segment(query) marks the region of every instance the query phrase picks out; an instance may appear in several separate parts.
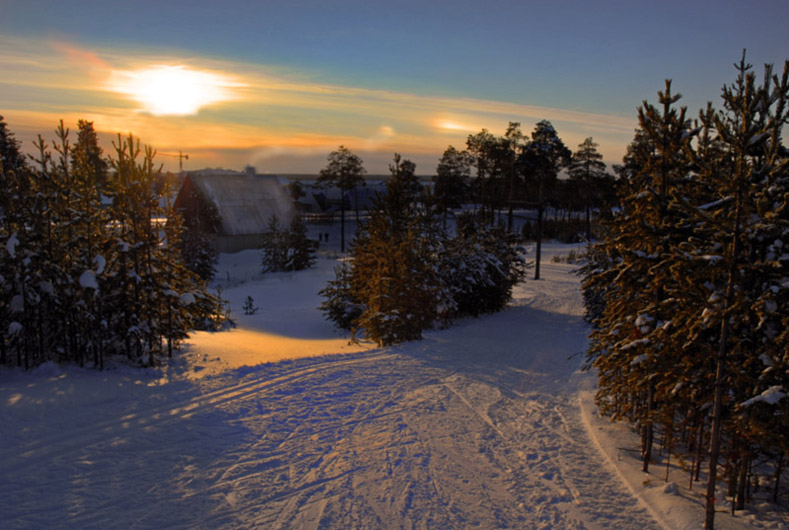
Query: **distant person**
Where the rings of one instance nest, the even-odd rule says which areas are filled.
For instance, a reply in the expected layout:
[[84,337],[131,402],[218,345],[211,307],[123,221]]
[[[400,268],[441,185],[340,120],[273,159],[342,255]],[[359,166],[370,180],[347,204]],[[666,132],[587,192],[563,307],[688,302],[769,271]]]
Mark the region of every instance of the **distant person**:
[[319,233],[319,239],[318,241],[319,243],[322,242],[323,238],[323,233]]
[[329,238],[329,233],[325,233],[324,238],[325,236],[325,240],[328,244]]

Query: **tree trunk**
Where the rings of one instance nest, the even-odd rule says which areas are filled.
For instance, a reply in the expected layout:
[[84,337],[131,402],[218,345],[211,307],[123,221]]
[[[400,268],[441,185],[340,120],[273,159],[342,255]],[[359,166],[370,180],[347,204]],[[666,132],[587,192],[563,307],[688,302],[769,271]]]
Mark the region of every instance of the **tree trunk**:
[[538,207],[538,214],[536,234],[536,245],[535,268],[535,274],[534,279],[539,281],[540,277],[540,269],[541,251],[541,247],[543,227],[543,207],[541,203]]
[[704,416],[702,415],[700,419],[698,436],[697,445],[697,451],[695,473],[695,481],[698,482],[699,480],[700,472],[702,464],[703,454],[703,447],[704,425]]
[[345,211],[344,194],[344,190],[341,190],[341,199],[340,197],[341,203],[341,252],[345,253],[345,232],[344,228],[345,220]]
[[746,442],[744,440],[740,453],[740,458],[738,472],[736,498],[736,510],[743,510],[745,506],[746,490],[750,460],[750,452]]
[[711,440],[705,508],[705,517],[704,530],[714,530],[715,496],[715,488],[717,480],[717,468],[720,451],[722,424],[721,418],[722,414],[724,387],[723,383],[726,357],[726,341],[728,337],[728,319],[724,316],[721,326],[721,340],[716,360],[716,372],[711,431]]
[[651,380],[648,385],[647,398],[647,409],[645,421],[642,430],[642,470],[645,474],[649,472],[649,465],[651,460],[654,436],[654,428],[651,416],[654,408],[654,384]]
[[586,236],[587,242],[591,242],[591,214],[590,209],[591,211],[590,205],[586,204]]
[[743,192],[741,184],[738,189],[734,228],[724,305],[722,316],[718,352],[716,358],[716,371],[711,432],[711,442],[707,489],[706,493],[704,530],[714,530],[715,498],[715,488],[717,480],[717,468],[721,442],[723,397],[725,392],[724,383],[724,374],[726,370],[727,354],[727,344],[729,332],[729,311],[734,293],[734,287],[737,259],[740,249],[740,229],[742,213]]
[[673,421],[670,421],[666,426],[666,433],[664,439],[664,447],[666,451],[666,465],[665,482],[669,482],[670,471],[671,455],[673,439]]
[[356,224],[357,229],[358,231],[359,223],[359,214],[358,193],[358,189],[356,185],[354,185],[354,200],[355,204]]
[[510,175],[508,205],[508,216],[507,231],[511,233],[513,229],[513,208],[515,180],[514,177],[514,171],[510,170]]

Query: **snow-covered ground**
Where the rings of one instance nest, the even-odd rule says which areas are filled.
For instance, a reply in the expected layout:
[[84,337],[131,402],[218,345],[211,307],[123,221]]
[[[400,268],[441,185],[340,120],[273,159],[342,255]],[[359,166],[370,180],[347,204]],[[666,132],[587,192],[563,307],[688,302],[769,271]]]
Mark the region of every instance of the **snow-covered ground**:
[[[572,265],[551,262],[551,257],[573,247],[546,245],[541,281],[528,280],[516,289],[512,306],[502,313],[458,321],[451,329],[428,332],[422,341],[379,349],[365,343],[352,345],[321,317],[317,292],[333,274],[332,248],[340,243],[334,233],[328,250],[311,270],[289,274],[258,275],[259,253],[250,251],[222,256],[217,277],[239,327],[224,333],[195,333],[169,367],[141,371],[121,366],[102,372],[48,364],[30,372],[0,371],[0,528],[105,528],[428,529],[505,528],[542,529],[665,529],[700,528],[702,505],[684,486],[666,488],[662,468],[645,478],[632,455],[638,441],[624,428],[597,417],[592,404],[593,376],[579,371],[587,338],[577,280]],[[720,529],[789,528],[787,514],[767,513],[728,516],[720,511]],[[248,295],[260,309],[253,315],[243,315],[242,305]]]

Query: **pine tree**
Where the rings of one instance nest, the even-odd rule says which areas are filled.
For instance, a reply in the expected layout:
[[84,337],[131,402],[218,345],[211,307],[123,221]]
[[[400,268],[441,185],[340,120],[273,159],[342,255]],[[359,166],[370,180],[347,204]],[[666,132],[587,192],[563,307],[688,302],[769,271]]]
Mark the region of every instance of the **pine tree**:
[[497,153],[500,142],[495,136],[486,129],[482,129],[479,133],[469,136],[467,140],[467,151],[473,158],[476,171],[476,175],[472,182],[472,193],[475,203],[479,204],[482,218],[492,223],[494,216],[494,211],[499,202],[501,194],[500,190],[501,186],[500,177],[501,173],[497,164]]
[[[101,370],[106,355],[123,353],[132,361],[151,365],[162,351],[164,339],[171,357],[174,345],[205,315],[205,307],[215,302],[183,265],[177,248],[181,231],[177,221],[163,226],[158,219],[178,220],[171,208],[161,208],[161,195],[169,192],[157,184],[161,173],[153,167],[153,151],[147,147],[141,161],[142,148],[132,136],[115,143],[114,175],[110,179],[92,123],[80,120],[76,144],[71,143],[69,130],[61,121],[55,132],[56,139],[51,146],[40,135],[36,143],[35,167],[7,173],[11,200],[3,210],[0,285],[3,296],[0,302],[0,342],[3,363],[10,361],[8,351],[14,352],[17,365],[27,368],[48,360],[88,363]],[[103,206],[111,198],[112,207]]]
[[9,349],[15,349],[11,343],[17,343],[21,334],[20,323],[15,320],[13,300],[16,295],[15,278],[18,265],[17,249],[21,230],[20,222],[24,222],[22,213],[30,199],[29,192],[29,169],[20,148],[20,144],[9,129],[2,116],[0,116],[0,364],[4,364],[8,361]]
[[77,251],[75,261],[76,273],[88,283],[92,277],[97,279],[95,286],[82,288],[82,298],[78,313],[86,336],[84,348],[92,354],[94,366],[103,367],[104,353],[104,313],[99,285],[106,263],[109,218],[103,206],[102,190],[107,190],[108,164],[98,143],[98,137],[92,123],[84,120],[78,120],[78,139],[71,152],[71,169],[73,176],[75,210],[80,214],[73,219],[74,229],[73,242]]
[[345,252],[345,214],[346,206],[345,197],[347,193],[364,183],[363,177],[366,172],[363,166],[363,161],[344,146],[340,146],[337,151],[333,151],[327,156],[328,163],[326,167],[320,171],[318,183],[324,185],[334,185],[339,188],[341,196],[341,252]]
[[[0,171],[4,178],[10,172],[19,172],[25,170],[27,167],[25,156],[20,149],[21,145],[9,128],[2,115],[0,115],[0,163],[2,167]],[[4,186],[3,190],[10,189]]]
[[527,142],[518,122],[510,122],[504,135],[500,137],[491,134],[485,129],[475,135],[470,135],[467,140],[468,152],[476,162],[477,174],[475,181],[474,191],[481,206],[482,215],[491,225],[495,219],[495,211],[507,206],[508,212],[507,231],[513,231],[513,208],[519,191],[521,174],[519,160]]
[[472,158],[466,151],[457,151],[453,146],[449,146],[445,151],[437,166],[436,175],[433,179],[433,199],[443,218],[445,227],[448,209],[459,208],[467,198],[469,190],[469,182],[471,170]]
[[315,252],[316,246],[314,242],[308,238],[307,232],[307,228],[300,216],[296,215],[291,221],[290,226],[285,238],[285,243],[288,250],[288,257],[285,270],[294,271],[298,271],[306,269],[312,266],[315,262]]
[[435,304],[431,296],[430,263],[424,260],[425,233],[419,227],[418,199],[422,187],[415,175],[415,164],[395,154],[393,163],[389,165],[392,177],[387,181],[387,194],[378,199],[369,221],[353,245],[353,271],[351,281],[353,291],[364,306],[364,310],[357,320],[357,326],[364,329],[367,338],[384,345],[421,338],[422,330],[430,326],[435,319]]
[[271,216],[266,230],[263,234],[261,246],[263,255],[262,260],[263,272],[298,271],[311,267],[315,261],[315,245],[307,236],[307,229],[300,217],[294,217],[288,229],[281,228],[277,217]]
[[[218,258],[218,253],[213,241],[213,235],[217,233],[221,226],[221,216],[215,204],[206,198],[203,192],[198,187],[192,187],[185,201],[185,208],[177,214],[182,217],[181,223],[183,228],[179,246],[183,260],[188,268],[198,276],[203,282],[208,282],[214,275]],[[168,221],[175,220],[175,216],[169,216]]]
[[[721,439],[725,429],[722,416],[732,414],[732,436],[740,441],[738,508],[743,508],[745,479],[751,446],[759,441],[748,435],[752,425],[752,412],[742,405],[747,399],[787,382],[785,368],[782,377],[763,373],[765,364],[774,369],[788,366],[785,356],[789,343],[776,342],[778,326],[786,323],[786,311],[780,311],[778,303],[786,302],[788,288],[785,284],[788,260],[781,261],[783,241],[789,234],[789,164],[781,144],[782,129],[789,119],[787,104],[789,97],[789,60],[785,64],[781,78],[773,75],[771,66],[766,66],[763,81],[759,84],[744,56],[737,65],[738,77],[732,85],[723,87],[723,110],[700,116],[717,132],[722,147],[709,157],[709,152],[689,150],[701,178],[707,179],[716,193],[712,201],[694,207],[683,200],[683,205],[696,220],[697,235],[688,251],[707,261],[714,256],[713,264],[719,271],[709,301],[707,327],[718,326],[713,403],[705,528],[714,527],[714,498]],[[753,351],[758,343],[760,352]]]
[[487,226],[478,222],[471,213],[458,216],[456,235],[444,242],[444,248],[439,257],[439,275],[444,283],[451,290],[453,310],[450,317],[474,316],[498,311],[504,308],[511,298],[512,289],[525,276],[526,264],[522,254],[524,249],[519,246],[515,235],[505,230],[500,226]]
[[582,203],[585,210],[586,232],[587,242],[592,240],[591,220],[591,209],[602,201],[603,184],[607,179],[606,165],[602,160],[602,156],[597,150],[597,145],[590,136],[583,143],[579,144],[578,149],[572,156],[568,169],[570,180],[581,185],[576,187],[576,194],[580,188],[582,195]]
[[714,504],[718,467],[723,444],[730,448],[726,453],[730,494],[735,497],[735,508],[743,508],[753,460],[757,454],[778,455],[788,447],[786,422],[776,429],[789,407],[783,396],[787,381],[786,285],[787,267],[783,245],[789,233],[789,163],[779,135],[787,119],[786,102],[789,97],[789,62],[780,78],[767,66],[761,85],[742,58],[735,83],[723,88],[723,110],[716,111],[710,105],[700,113],[694,127],[674,105],[679,97],[671,94],[669,81],[660,96],[662,110],[645,103],[639,113],[640,128],[619,171],[622,209],[608,226],[607,236],[593,247],[584,287],[593,329],[588,358],[599,370],[599,403],[606,414],[635,421],[642,429],[644,469],[648,468],[654,427],[660,424],[669,443],[675,433],[694,433],[684,444],[693,451],[692,464],[697,480],[705,445],[710,446],[705,529],[714,527]]
[[421,338],[423,330],[438,325],[448,325],[454,318],[499,310],[509,301],[513,285],[523,278],[524,262],[514,236],[499,228],[478,225],[462,215],[457,235],[451,239],[443,230],[441,220],[442,212],[422,199],[412,163],[397,156],[390,168],[393,177],[387,182],[387,195],[378,198],[369,220],[359,232],[351,247],[351,260],[336,270],[336,277],[320,293],[325,299],[320,310],[339,327],[356,332],[362,329],[367,338],[383,345]]
[[571,152],[565,146],[551,123],[545,119],[536,124],[529,143],[523,149],[519,156],[518,163],[531,185],[538,212],[536,234],[535,280],[540,279],[541,248],[543,233],[544,213],[547,199],[558,177],[559,171],[569,163]]
[[[346,261],[335,267],[335,278],[329,281],[326,286],[318,293],[324,299],[319,308],[328,320],[332,321],[337,328],[350,331],[354,339],[358,320],[365,308],[354,292],[351,282],[352,270]],[[353,253],[353,245],[350,252]]]
[[255,306],[254,300],[251,296],[247,296],[243,305],[244,315],[254,315],[259,309],[259,307]]

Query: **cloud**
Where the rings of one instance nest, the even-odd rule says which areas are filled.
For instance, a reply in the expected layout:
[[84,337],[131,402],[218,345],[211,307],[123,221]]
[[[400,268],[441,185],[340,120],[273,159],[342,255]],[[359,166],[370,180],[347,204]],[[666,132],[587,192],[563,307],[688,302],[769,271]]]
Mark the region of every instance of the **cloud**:
[[607,160],[619,160],[633,134],[636,118],[502,101],[419,94],[315,82],[307,76],[267,65],[185,56],[181,53],[110,49],[87,50],[72,44],[0,37],[0,70],[6,73],[0,81],[0,105],[13,131],[50,131],[61,117],[74,126],[79,118],[92,120],[101,132],[131,132],[160,150],[246,150],[252,158],[263,159],[286,156],[313,156],[331,151],[341,144],[363,152],[399,152],[407,157],[438,158],[449,143],[462,148],[468,135],[485,127],[495,133],[503,133],[509,121],[520,121],[526,133],[538,120],[547,119],[553,122],[566,144],[572,148],[588,136],[594,136]]
[[366,150],[377,150],[390,142],[396,135],[395,131],[391,126],[383,125],[377,129],[373,135],[366,139],[363,145]]

